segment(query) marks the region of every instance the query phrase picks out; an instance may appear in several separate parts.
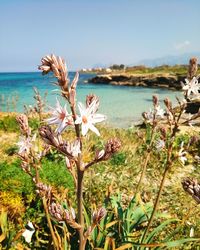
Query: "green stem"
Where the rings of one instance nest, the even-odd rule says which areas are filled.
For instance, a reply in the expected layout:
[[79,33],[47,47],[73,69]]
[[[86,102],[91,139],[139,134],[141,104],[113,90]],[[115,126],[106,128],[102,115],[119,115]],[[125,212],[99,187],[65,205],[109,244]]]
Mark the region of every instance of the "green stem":
[[139,181],[136,188],[135,195],[136,196],[140,189],[140,187],[143,181],[146,171],[147,166],[150,158],[150,155],[151,151],[148,151],[146,157],[143,168],[142,169],[142,173],[141,173]]
[[153,209],[151,216],[148,222],[147,228],[146,228],[142,238],[141,243],[143,243],[152,223],[153,223],[153,221],[155,214],[157,211],[159,205],[159,201],[163,190],[165,181],[167,176],[168,171],[170,168],[172,164],[171,160],[172,150],[173,140],[170,144],[168,149],[167,160],[164,173],[161,181],[159,189]]
[[44,199],[42,199],[45,212],[47,220],[48,225],[50,230],[53,242],[55,249],[58,250],[60,249],[58,244],[57,239],[55,235],[53,227],[51,221],[49,214],[48,208],[47,207],[47,203],[45,197],[42,198]]
[[154,217],[159,205],[159,201],[161,196],[162,191],[164,187],[164,185],[168,171],[169,168],[167,166],[164,172],[162,180],[160,186],[156,199],[152,213],[148,223],[147,228],[146,228],[141,241],[142,244],[148,232],[153,221]]
[[154,134],[156,126],[153,126],[151,133],[151,138],[149,146],[148,146],[146,158],[142,169],[142,173],[141,173],[139,181],[136,188],[135,195],[135,197],[140,190],[140,187],[142,183],[145,176],[147,166],[149,161],[152,148],[154,139]]

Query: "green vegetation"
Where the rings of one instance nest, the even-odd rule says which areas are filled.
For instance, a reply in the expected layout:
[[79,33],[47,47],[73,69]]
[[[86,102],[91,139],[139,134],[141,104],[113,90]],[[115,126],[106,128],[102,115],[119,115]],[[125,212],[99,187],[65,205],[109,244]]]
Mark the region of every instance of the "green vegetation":
[[[188,71],[188,65],[175,65],[173,66],[165,65],[154,67],[147,67],[143,65],[134,66],[130,66],[124,67],[124,65],[113,65],[112,67],[111,65],[112,72],[108,72],[111,73],[118,73],[137,74],[164,74],[164,73],[168,74],[181,75],[186,76]],[[97,70],[99,69],[91,69],[93,70],[87,73],[95,73],[99,74],[108,73],[105,69]],[[200,74],[200,68],[197,72],[197,74]]]
[[[95,228],[90,238],[90,245],[86,245],[88,250],[97,247],[107,249],[114,249],[114,246],[124,245],[124,249],[129,249],[132,245],[131,241],[135,238],[142,237],[141,232],[146,224],[152,210],[152,206],[163,170],[165,159],[164,155],[160,154],[160,162],[157,161],[158,157],[157,152],[153,153],[147,170],[144,190],[139,197],[133,198],[135,192],[142,163],[149,142],[149,132],[145,142],[142,136],[145,132],[141,128],[139,132],[134,129],[114,129],[101,127],[102,138],[90,134],[84,142],[87,146],[84,156],[86,161],[92,158],[96,149],[100,150],[109,137],[117,137],[121,140],[123,147],[121,151],[113,156],[109,161],[97,164],[87,171],[84,192],[86,225],[90,225],[92,206],[97,206],[103,202],[109,213],[100,223],[100,227]],[[3,116],[0,120],[0,133],[6,133],[8,138],[14,134],[14,138],[5,145],[1,143],[1,151],[5,156],[0,162],[0,243],[4,249],[9,249],[28,246],[21,236],[20,232],[28,221],[32,221],[37,228],[33,243],[29,247],[33,249],[47,249],[49,229],[45,218],[41,201],[35,192],[32,180],[20,167],[20,160],[16,159],[16,147],[13,142],[19,139],[19,128],[15,121],[15,114]],[[194,177],[199,177],[198,162],[193,162],[192,156],[199,151],[199,141],[192,143],[188,151],[190,155],[186,165],[182,166],[178,161],[174,162],[173,167],[169,173],[168,182],[161,200],[161,211],[157,213],[154,228],[147,237],[146,246],[153,246],[158,241],[157,249],[169,248],[176,249],[194,249],[199,245],[200,229],[200,212],[194,201],[184,192],[181,186],[182,178],[189,173]],[[56,194],[60,192],[74,205],[73,181],[65,166],[63,156],[52,149],[44,158],[40,170],[40,176],[43,182],[52,186]],[[181,141],[188,145],[191,133],[180,133],[175,140],[175,147],[179,148]],[[29,121],[36,129],[39,123],[35,118]],[[195,238],[191,243],[189,237],[193,229]],[[72,131],[68,130],[64,136],[70,139]],[[134,249],[140,249],[136,239]],[[59,225],[54,222],[58,231],[60,230]],[[77,247],[75,241],[71,246]],[[192,132],[196,137],[198,133]]]
[[[1,146],[0,173],[0,237],[1,249],[44,249],[69,250],[73,249],[86,250],[94,249],[115,250],[141,250],[149,248],[162,249],[189,249],[198,247],[200,240],[200,230],[199,209],[196,204],[200,204],[200,184],[195,177],[199,177],[198,169],[200,161],[199,153],[200,135],[195,128],[182,130],[186,123],[190,125],[196,119],[200,118],[200,112],[188,118],[183,117],[188,104],[188,100],[199,97],[199,86],[198,79],[194,77],[197,72],[197,58],[191,58],[188,73],[188,81],[184,87],[184,102],[178,100],[178,108],[174,109],[171,102],[167,97],[164,101],[165,111],[161,108],[158,96],[153,96],[152,109],[148,112],[143,112],[144,128],[137,129],[131,128],[126,130],[109,128],[103,126],[96,128],[96,123],[104,121],[105,117],[96,113],[99,107],[99,97],[90,94],[86,98],[86,106],[79,104],[79,115],[76,110],[76,85],[78,81],[78,72],[70,84],[66,77],[67,71],[64,60],[53,55],[42,58],[42,65],[38,68],[45,73],[53,72],[62,91],[62,95],[70,106],[71,114],[57,101],[50,120],[44,120],[43,108],[45,103],[42,99],[39,92],[35,90],[37,104],[33,111],[27,110],[27,115],[2,115],[0,123]],[[150,72],[144,67],[137,67],[135,70]],[[170,73],[168,66],[163,66],[156,70],[166,70]],[[124,69],[123,64],[112,68],[118,70]]]
[[154,67],[150,67],[140,66],[130,67],[126,68],[126,72],[132,74],[150,74],[154,73],[156,74],[160,73],[164,73],[180,75],[185,75],[186,77],[188,69],[188,65],[178,65],[172,66],[164,65],[162,66]]

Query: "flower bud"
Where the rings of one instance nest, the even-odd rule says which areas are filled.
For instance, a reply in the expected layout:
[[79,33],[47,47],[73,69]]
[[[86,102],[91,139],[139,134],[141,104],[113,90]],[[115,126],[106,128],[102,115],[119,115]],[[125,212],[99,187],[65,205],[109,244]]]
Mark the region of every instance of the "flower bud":
[[36,185],[37,189],[37,191],[41,196],[45,196],[46,198],[50,198],[51,196],[52,191],[52,187],[51,186],[47,186],[46,184],[39,182],[41,183],[37,183]]
[[105,147],[105,151],[103,159],[106,160],[110,158],[114,153],[118,152],[121,146],[121,143],[119,139],[115,138],[109,140],[108,141]]
[[192,79],[195,75],[197,73],[198,67],[198,62],[197,58],[194,57],[189,60],[189,65],[187,77],[189,80],[193,80]]
[[99,150],[101,151],[97,150],[95,153],[95,158],[96,160],[100,160],[102,157],[103,159],[103,157],[105,154],[105,150]]
[[28,119],[26,115],[22,114],[18,116],[17,115],[16,119],[19,124],[21,132],[24,134],[28,135],[26,136],[30,135],[30,130],[28,122]]
[[86,100],[86,106],[87,108],[92,104],[96,104],[94,106],[95,108],[94,113],[98,111],[99,103],[99,98],[94,94],[89,94],[91,95],[87,95]]
[[46,65],[42,65],[38,67],[38,69],[44,71],[41,73],[45,74],[47,74],[51,71],[51,67]]
[[192,196],[193,199],[199,204],[200,204],[200,185],[196,179],[194,179],[187,177],[189,178],[184,179],[182,182],[182,186],[185,191]]
[[94,224],[99,224],[102,219],[106,216],[107,212],[105,208],[103,207],[102,207],[98,210],[93,212],[92,220]]
[[50,126],[45,126],[47,125],[40,127],[39,129],[39,133],[43,140],[47,143],[53,146],[58,147],[59,145],[59,141],[58,139],[52,130]]
[[172,104],[169,98],[165,98],[164,101],[164,103],[168,110],[171,110],[172,108]]
[[163,140],[165,140],[167,135],[167,132],[165,127],[161,127],[160,130],[161,135]]
[[157,107],[159,103],[158,96],[154,95],[153,96],[153,104],[156,108]]
[[67,76],[67,70],[65,62],[61,57],[55,56],[53,53],[52,55],[48,55],[42,58],[41,61],[42,64],[38,67],[38,69],[43,71],[43,74],[46,74],[50,72],[51,70],[54,74],[54,75],[58,80],[58,84],[64,91],[68,91],[68,81],[69,83]]
[[59,204],[57,204],[53,202],[49,207],[49,211],[50,213],[55,219],[59,221],[63,221],[64,219],[63,220],[63,215],[62,206]]

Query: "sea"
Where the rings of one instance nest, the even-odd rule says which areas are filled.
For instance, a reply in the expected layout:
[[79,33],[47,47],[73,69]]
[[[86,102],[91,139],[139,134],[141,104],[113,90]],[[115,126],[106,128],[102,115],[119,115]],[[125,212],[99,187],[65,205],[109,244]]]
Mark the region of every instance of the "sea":
[[[152,95],[158,95],[162,107],[163,100],[167,97],[171,99],[175,105],[176,97],[182,98],[182,94],[181,92],[157,88],[134,87],[128,86],[116,86],[105,84],[96,84],[88,83],[88,79],[94,77],[95,74],[81,73],[77,87],[77,101],[85,103],[86,96],[89,94],[96,94],[100,99],[100,106],[98,112],[107,116],[107,125],[122,128],[127,128],[132,126],[141,120],[141,116],[142,112],[150,110],[152,106]],[[35,105],[34,93],[33,88],[36,87],[42,96],[46,95],[47,107],[47,112],[49,106],[54,107],[57,97],[64,105],[64,99],[63,101],[59,94],[59,87],[55,84],[56,80],[51,74],[46,75],[42,75],[41,72],[28,72],[24,73],[0,73],[0,111],[17,112],[24,112],[24,106],[30,107]],[[76,72],[70,72],[68,77],[72,80]]]

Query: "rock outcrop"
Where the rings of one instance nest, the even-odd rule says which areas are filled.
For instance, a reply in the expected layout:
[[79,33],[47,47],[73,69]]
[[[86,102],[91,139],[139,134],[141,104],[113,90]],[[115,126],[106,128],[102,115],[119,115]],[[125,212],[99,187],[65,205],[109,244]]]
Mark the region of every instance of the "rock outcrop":
[[110,74],[98,75],[88,80],[89,83],[95,83],[108,84],[124,86],[135,86],[150,87],[167,88],[176,90],[180,90],[181,88],[181,81],[184,81],[185,77],[185,76],[170,74],[164,73],[166,74],[160,74],[156,73],[158,74],[133,74],[135,75],[127,74]]

